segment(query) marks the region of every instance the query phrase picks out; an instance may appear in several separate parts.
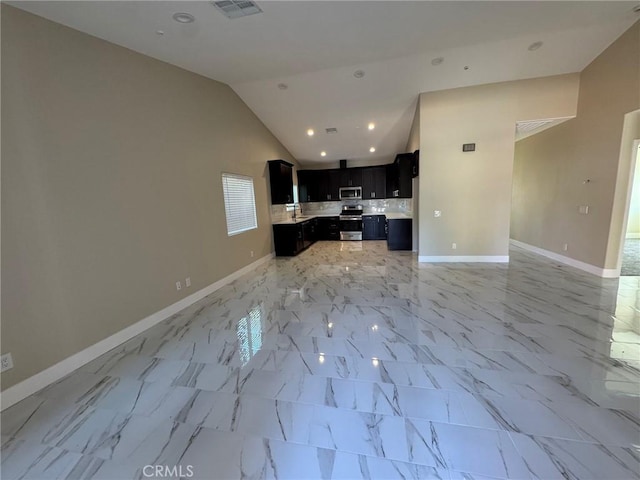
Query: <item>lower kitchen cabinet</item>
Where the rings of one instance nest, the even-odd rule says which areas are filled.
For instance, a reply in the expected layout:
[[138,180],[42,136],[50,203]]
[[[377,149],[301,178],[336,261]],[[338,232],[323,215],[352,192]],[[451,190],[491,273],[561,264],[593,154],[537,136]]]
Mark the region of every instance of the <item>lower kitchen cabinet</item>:
[[290,225],[273,225],[275,251],[277,256],[294,256],[304,249],[302,224],[292,224]]
[[386,233],[385,225],[386,217],[383,215],[363,215],[362,219],[363,229],[363,233],[362,240],[383,240],[387,238]]
[[399,219],[387,219],[387,244],[389,250],[412,250],[412,219],[408,218],[403,218]]
[[273,225],[275,251],[277,256],[295,256],[315,242],[318,238],[317,223],[317,219],[311,219],[306,221],[293,224],[285,224]]
[[317,217],[317,240],[340,240],[340,231],[339,216],[334,216],[332,217]]

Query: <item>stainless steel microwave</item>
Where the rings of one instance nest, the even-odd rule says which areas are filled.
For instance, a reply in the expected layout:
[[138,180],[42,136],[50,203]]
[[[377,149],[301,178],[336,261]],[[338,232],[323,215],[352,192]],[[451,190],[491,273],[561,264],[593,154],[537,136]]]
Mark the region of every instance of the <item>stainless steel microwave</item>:
[[340,187],[339,190],[339,200],[357,200],[362,199],[362,187]]

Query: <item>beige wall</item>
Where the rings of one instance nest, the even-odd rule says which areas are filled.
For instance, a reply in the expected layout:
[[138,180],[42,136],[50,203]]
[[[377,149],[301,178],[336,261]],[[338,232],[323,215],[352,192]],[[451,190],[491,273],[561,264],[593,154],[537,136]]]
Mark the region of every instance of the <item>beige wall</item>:
[[[1,375],[3,390],[272,252],[266,160],[292,157],[229,87],[2,4],[2,353],[12,352],[16,368]],[[227,237],[220,172],[236,172],[254,177],[259,229],[232,237]],[[174,283],[190,275],[192,286],[177,293]]]
[[[412,195],[413,193],[412,204],[413,219],[412,226],[412,243],[414,252],[418,250],[419,242],[419,213],[420,181],[418,176],[412,180]],[[412,125],[410,131],[406,149],[406,152],[414,152],[420,149],[420,98],[418,97]]]
[[[579,74],[557,76],[493,84],[420,94],[420,148],[421,156],[419,197],[420,225],[419,252],[420,257],[463,256],[507,256],[508,252],[513,157],[516,121],[572,116],[576,113]],[[462,143],[476,143],[476,152],[462,153]],[[441,210],[441,218],[434,218],[434,210]],[[457,249],[452,249],[452,243],[457,243]]]
[[[581,72],[577,118],[518,142],[515,151],[514,182],[514,200],[511,232],[512,238],[605,269],[616,269],[624,217],[624,204],[627,199],[631,145],[638,128],[634,117],[625,115],[640,108],[640,23],[637,23]],[[578,205],[589,205],[589,215],[581,215],[578,211]],[[562,251],[563,243],[568,243],[568,251]]]

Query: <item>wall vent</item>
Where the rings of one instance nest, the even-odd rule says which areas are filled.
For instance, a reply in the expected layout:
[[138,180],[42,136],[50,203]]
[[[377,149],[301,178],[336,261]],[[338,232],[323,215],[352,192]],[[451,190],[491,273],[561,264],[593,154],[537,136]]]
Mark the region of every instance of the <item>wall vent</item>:
[[332,127],[330,128],[326,128],[325,130],[327,134],[336,134],[337,132],[337,128]]
[[212,1],[211,3],[228,18],[231,19],[239,18],[245,16],[261,13],[262,11],[253,1],[247,0],[221,0],[219,1]]

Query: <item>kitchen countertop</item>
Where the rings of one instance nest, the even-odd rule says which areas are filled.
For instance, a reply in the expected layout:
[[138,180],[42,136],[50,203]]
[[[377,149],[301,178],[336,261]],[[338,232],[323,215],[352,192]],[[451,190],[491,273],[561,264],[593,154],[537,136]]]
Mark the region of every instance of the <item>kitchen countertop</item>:
[[327,217],[338,217],[340,213],[330,214],[325,214],[305,215],[301,217],[299,215],[295,221],[290,218],[286,220],[277,221],[272,223],[274,225],[288,225],[299,224],[314,218]]
[[[289,219],[285,220],[278,221],[271,223],[274,225],[290,225],[299,224],[314,218],[325,217],[335,217],[339,216],[339,213],[328,213],[326,214],[305,215],[302,217],[298,216],[296,220]],[[362,215],[384,215],[388,219],[412,219],[412,214],[396,213],[365,213]]]
[[411,214],[399,213],[386,213],[383,215],[385,215],[387,219],[412,219],[412,215]]

